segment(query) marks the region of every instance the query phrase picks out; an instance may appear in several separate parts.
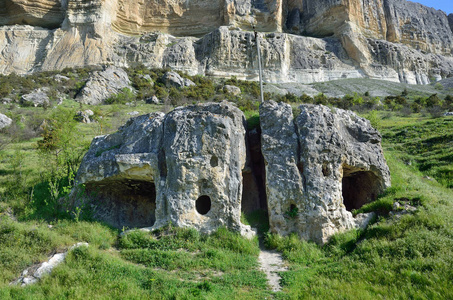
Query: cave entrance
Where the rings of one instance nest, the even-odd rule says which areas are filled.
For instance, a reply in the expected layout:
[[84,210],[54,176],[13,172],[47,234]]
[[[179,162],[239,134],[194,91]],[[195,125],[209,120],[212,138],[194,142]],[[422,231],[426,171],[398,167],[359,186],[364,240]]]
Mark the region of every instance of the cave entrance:
[[376,200],[377,197],[380,192],[380,182],[378,177],[372,171],[365,171],[359,168],[352,167],[347,165],[343,165],[342,193],[344,204],[347,210],[350,211],[361,208],[365,204]]
[[254,211],[261,210],[267,211],[267,200],[265,186],[265,167],[264,158],[261,151],[261,130],[259,126],[247,131],[247,146],[249,153],[249,159],[247,168],[242,173],[243,185],[241,206],[241,210],[246,213],[250,213]]
[[110,225],[120,229],[125,228],[132,228],[151,227],[155,222],[156,218],[155,214],[156,206],[156,191],[155,184],[151,181],[128,179],[121,179],[111,180],[107,179],[102,181],[86,185],[86,191],[93,204],[94,216]]

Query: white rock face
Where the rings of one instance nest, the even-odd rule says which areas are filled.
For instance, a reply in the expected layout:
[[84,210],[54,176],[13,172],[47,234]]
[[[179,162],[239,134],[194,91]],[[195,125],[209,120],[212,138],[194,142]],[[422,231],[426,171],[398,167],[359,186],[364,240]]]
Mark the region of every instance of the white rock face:
[[[452,17],[440,11],[404,0],[307,0],[234,0],[196,1],[168,0],[145,2],[136,0],[92,1],[71,0],[59,2],[52,0],[41,1],[9,0],[13,5],[6,5],[4,0],[0,4],[4,9],[0,16],[0,37],[0,74],[14,73],[23,74],[37,71],[96,65],[132,66],[140,63],[153,68],[169,68],[193,74],[224,76],[236,75],[240,78],[257,79],[256,47],[251,27],[252,22],[260,33],[265,70],[264,79],[269,82],[291,82],[308,83],[345,78],[365,77],[409,83],[425,84],[431,81],[453,76],[453,63],[452,50],[453,42]],[[318,38],[301,37],[307,34]]]
[[262,134],[262,150],[266,166],[266,186],[271,230],[283,235],[295,232],[305,239],[324,244],[333,233],[353,228],[370,219],[361,217],[355,221],[350,211],[359,208],[364,204],[372,201],[390,185],[390,174],[384,158],[380,144],[381,138],[378,132],[370,126],[369,122],[351,112],[339,109],[333,110],[324,106],[300,105],[301,114],[294,119],[290,105],[268,101],[260,106],[260,115]]
[[258,167],[261,177],[265,177],[265,185],[271,230],[283,235],[295,232],[305,239],[323,243],[336,232],[364,226],[371,220],[372,215],[360,215],[354,219],[350,211],[372,201],[390,185],[390,174],[382,153],[379,133],[371,127],[368,121],[351,112],[338,109],[334,111],[324,106],[301,105],[301,115],[294,119],[291,106],[268,101],[260,106],[261,136],[261,149],[255,149],[259,142],[259,134],[256,130],[247,135],[248,147],[243,113],[234,106],[226,102],[178,108],[168,114],[154,113],[132,118],[116,133],[95,138],[79,169],[76,182],[85,185],[85,189],[75,188],[71,194],[75,205],[83,198],[91,204],[96,217],[118,228],[144,227],[154,229],[170,224],[182,227],[190,227],[209,233],[222,225],[248,236],[252,236],[251,228],[240,223],[241,209],[255,208],[262,198],[258,189],[253,196],[249,192],[254,188],[251,173],[257,178],[253,153],[263,152],[265,169]]
[[186,78],[181,77],[178,73],[174,72],[168,72],[163,75],[162,79],[165,84],[170,87],[171,86],[179,88],[193,86],[195,86],[195,83],[194,83],[190,80]]
[[[167,115],[156,113],[137,117],[132,119],[115,134],[98,137],[94,140],[78,171],[77,183],[86,185],[87,195],[93,205],[96,216],[116,227],[147,227],[158,228],[171,223],[176,226],[185,227],[193,227],[204,232],[211,232],[222,225],[248,236],[253,234],[251,228],[240,223],[242,191],[242,173],[246,160],[245,131],[244,116],[240,110],[228,103],[223,102],[219,104],[211,104],[178,108]],[[73,191],[76,201],[78,191]],[[95,193],[96,197],[90,198],[91,193]]]
[[8,127],[12,124],[12,119],[5,115],[0,113],[0,129],[2,129]]
[[45,91],[40,89],[38,89],[28,94],[22,95],[20,102],[21,105],[28,106],[41,107],[50,105],[50,100]]
[[77,97],[76,96],[76,100],[82,103],[86,104],[95,105],[103,103],[107,99],[112,96],[121,92],[125,88],[131,88],[130,84],[131,84],[127,74],[123,69],[115,67],[108,67],[103,71],[99,72],[99,71],[94,72],[90,77],[90,78]]
[[239,87],[231,85],[226,85],[223,87],[223,91],[228,94],[230,94],[236,96],[240,95],[241,93],[241,89]]
[[[70,247],[68,251],[61,253],[54,254],[49,260],[42,263],[38,266],[34,266],[27,269],[23,271],[20,277],[15,281],[10,284],[16,284],[16,285],[20,284],[23,287],[32,284],[37,283],[43,276],[48,275],[52,272],[52,270],[64,261],[69,251],[79,247],[87,247],[90,245],[84,242],[80,242]],[[32,274],[29,273],[33,272]],[[34,272],[33,271],[36,268]]]

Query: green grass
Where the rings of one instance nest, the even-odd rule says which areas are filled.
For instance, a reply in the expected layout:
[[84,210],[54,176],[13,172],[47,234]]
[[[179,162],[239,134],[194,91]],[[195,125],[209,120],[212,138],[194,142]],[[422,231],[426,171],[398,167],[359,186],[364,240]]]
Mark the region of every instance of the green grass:
[[[88,213],[78,220],[69,212],[57,212],[57,204],[50,201],[49,187],[41,176],[46,167],[36,152],[37,138],[14,140],[0,151],[0,270],[0,299],[228,299],[233,298],[240,299],[377,299],[444,299],[453,298],[453,220],[452,157],[453,118],[432,119],[415,113],[406,118],[382,111],[372,114],[383,136],[383,148],[392,176],[392,187],[376,200],[353,213],[377,211],[376,221],[365,230],[354,230],[336,235],[323,247],[301,240],[296,236],[282,237],[268,233],[267,212],[261,211],[242,216],[242,221],[255,227],[264,235],[267,247],[282,252],[290,271],[281,273],[283,292],[274,293],[269,291],[264,274],[259,269],[257,261],[260,246],[257,239],[248,240],[223,228],[209,235],[201,234],[192,229],[181,229],[170,227],[151,233],[136,231],[121,236],[119,231],[90,219]],[[77,130],[82,133],[83,141],[90,141],[96,134],[112,132],[130,117],[126,112],[137,111],[141,114],[159,110],[161,106],[139,104],[135,107],[121,105],[117,106],[81,107],[97,110],[106,117],[102,131],[99,124],[77,124]],[[25,268],[48,259],[53,253],[63,251],[77,242],[87,242],[91,245],[71,251],[66,260],[38,284],[23,288],[9,285]],[[416,207],[417,212],[396,218],[389,215],[395,201],[404,201]],[[40,109],[27,108],[13,111],[24,115],[24,124],[40,123],[33,119],[35,114],[42,118],[51,113]],[[253,105],[245,113],[250,130],[259,126],[259,116]],[[65,101],[62,107],[79,109],[78,104],[72,101]]]

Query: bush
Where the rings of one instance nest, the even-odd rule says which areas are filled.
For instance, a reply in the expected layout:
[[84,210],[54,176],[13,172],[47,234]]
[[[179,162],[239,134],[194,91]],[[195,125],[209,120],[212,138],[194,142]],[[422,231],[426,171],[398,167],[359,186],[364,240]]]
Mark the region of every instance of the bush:
[[136,99],[135,95],[130,88],[123,88],[121,92],[112,96],[105,100],[105,103],[108,104],[123,104],[134,101]]
[[438,94],[434,94],[430,96],[426,99],[426,107],[428,107],[441,106],[442,100],[436,95]]

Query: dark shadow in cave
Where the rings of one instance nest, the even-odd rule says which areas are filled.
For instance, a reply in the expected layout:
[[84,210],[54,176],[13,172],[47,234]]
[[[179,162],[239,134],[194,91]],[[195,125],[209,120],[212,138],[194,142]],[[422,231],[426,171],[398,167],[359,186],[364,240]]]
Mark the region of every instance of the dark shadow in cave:
[[261,151],[261,129],[259,127],[247,131],[247,146],[250,158],[248,162],[249,163],[248,170],[243,173],[243,186],[241,207],[243,212],[248,213],[258,210],[267,210],[267,200],[265,188],[265,169],[264,158]]
[[381,186],[379,178],[372,172],[349,166],[344,164],[343,167],[342,192],[344,205],[348,211],[361,208],[364,204],[375,201],[381,190]]
[[150,227],[155,224],[156,194],[156,189],[154,183],[149,181],[129,179],[107,179],[100,182],[90,183],[86,185],[86,191],[93,205],[94,216],[110,225],[120,229],[125,228],[133,228]]

